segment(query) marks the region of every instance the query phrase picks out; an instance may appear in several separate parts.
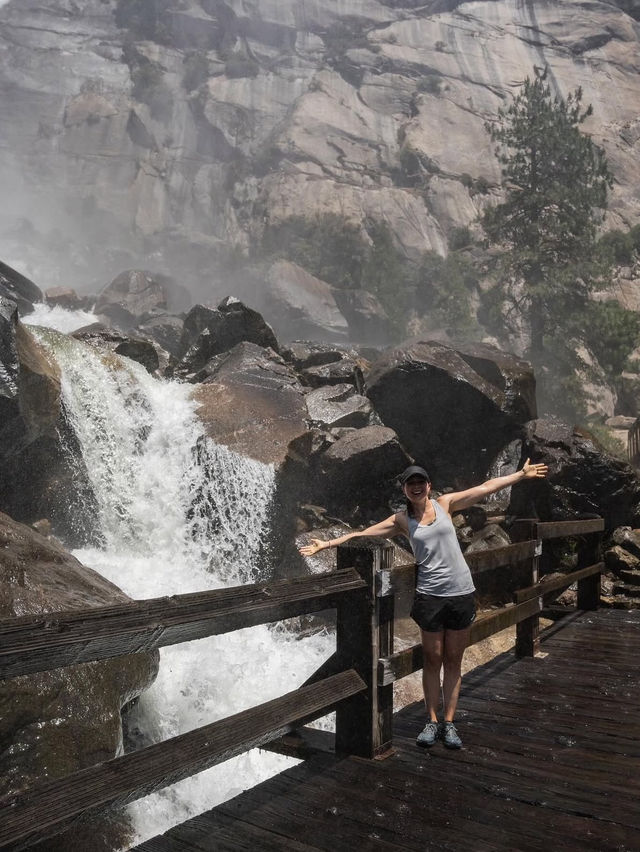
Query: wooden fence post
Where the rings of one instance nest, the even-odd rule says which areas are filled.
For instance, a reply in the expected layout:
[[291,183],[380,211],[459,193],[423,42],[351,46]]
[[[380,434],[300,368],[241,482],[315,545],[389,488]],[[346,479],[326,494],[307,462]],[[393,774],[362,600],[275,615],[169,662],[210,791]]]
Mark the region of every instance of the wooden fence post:
[[[535,656],[539,649],[539,612],[517,623],[516,631],[515,653],[518,658],[528,656]],[[538,540],[535,556],[530,559],[530,586],[539,583],[540,561],[542,554],[542,542],[538,539],[537,526],[537,520],[518,520],[510,530],[512,541]]]
[[[577,608],[581,610],[593,610],[598,608],[600,600],[601,588],[601,574],[597,573],[578,581],[577,588]],[[591,533],[580,538],[578,544],[578,562],[577,569],[588,567],[600,561],[601,539],[602,533]]]
[[354,568],[367,583],[367,589],[351,596],[350,601],[339,604],[337,615],[337,653],[340,669],[355,669],[368,686],[367,691],[340,705],[336,711],[336,752],[369,758],[382,757],[390,752],[392,740],[393,685],[381,686],[378,681],[378,659],[393,654],[393,628],[394,596],[376,597],[376,576],[381,570],[392,567],[393,549],[390,543],[377,538],[357,538],[337,548],[337,569]]

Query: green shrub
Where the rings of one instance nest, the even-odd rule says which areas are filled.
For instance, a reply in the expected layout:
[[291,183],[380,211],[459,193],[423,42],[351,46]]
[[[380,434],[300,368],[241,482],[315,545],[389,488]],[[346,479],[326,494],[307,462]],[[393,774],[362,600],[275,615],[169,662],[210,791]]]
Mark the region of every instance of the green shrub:
[[114,14],[116,26],[128,30],[136,38],[154,41],[166,44],[170,39],[170,33],[166,25],[166,14],[168,9],[172,7],[172,0],[118,0]]
[[472,238],[471,233],[468,227],[456,227],[451,233],[449,237],[449,249],[452,251],[456,251],[468,247],[472,242]]
[[640,343],[640,315],[636,312],[625,309],[617,301],[611,300],[604,302],[589,302],[586,307],[584,326],[586,343],[610,378],[618,377],[625,368],[626,362],[630,354]]

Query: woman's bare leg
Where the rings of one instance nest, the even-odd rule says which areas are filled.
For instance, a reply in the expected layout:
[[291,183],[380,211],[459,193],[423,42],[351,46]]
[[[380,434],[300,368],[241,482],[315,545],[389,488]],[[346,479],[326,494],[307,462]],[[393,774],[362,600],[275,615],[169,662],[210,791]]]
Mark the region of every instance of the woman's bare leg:
[[442,652],[444,672],[443,677],[443,683],[444,717],[445,721],[453,721],[459,697],[461,682],[461,665],[464,652],[469,643],[470,627],[460,630],[448,630],[444,631]]
[[440,673],[443,662],[443,643],[444,631],[438,632],[429,632],[421,630],[423,654],[423,674],[422,679],[425,703],[428,718],[432,721],[437,721],[437,712],[440,701]]

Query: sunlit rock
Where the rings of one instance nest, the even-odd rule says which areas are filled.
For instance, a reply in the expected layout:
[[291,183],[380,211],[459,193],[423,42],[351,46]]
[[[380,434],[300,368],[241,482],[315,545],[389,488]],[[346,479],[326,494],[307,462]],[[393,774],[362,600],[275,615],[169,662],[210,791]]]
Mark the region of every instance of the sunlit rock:
[[281,464],[285,459],[289,442],[306,431],[308,414],[304,400],[304,391],[295,374],[277,353],[252,343],[243,342],[236,345],[232,350],[212,359],[207,366],[207,376],[194,388],[193,397],[199,404],[197,413],[204,423],[208,435],[216,441],[241,454],[265,463]]
[[271,323],[281,339],[286,341],[303,337],[317,338],[328,341],[346,341],[349,336],[349,325],[338,307],[333,289],[323,281],[313,276],[297,265],[286,261],[279,261],[271,266],[267,274],[267,286],[262,310],[267,320]]
[[370,401],[365,397],[356,393],[352,386],[344,384],[333,386],[326,386],[313,390],[306,395],[305,399],[310,419],[321,426],[330,427],[346,426],[359,428],[370,425],[373,411]]

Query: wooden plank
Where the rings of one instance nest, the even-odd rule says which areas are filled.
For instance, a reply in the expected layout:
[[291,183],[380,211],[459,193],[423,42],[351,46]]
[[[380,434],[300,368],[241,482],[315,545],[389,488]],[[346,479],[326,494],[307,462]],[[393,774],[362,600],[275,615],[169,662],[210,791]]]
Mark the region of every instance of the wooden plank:
[[331,731],[317,729],[305,726],[261,746],[262,749],[301,760],[306,759],[318,753],[335,753],[335,734]]
[[153,649],[335,607],[344,596],[366,590],[366,585],[355,570],[350,569],[265,584],[253,584],[225,589],[133,602],[117,606],[99,607],[81,611],[58,613],[0,621],[0,679]]
[[[496,611],[480,617],[472,624],[470,644],[474,644],[540,611],[541,605],[539,598],[535,598],[518,604],[502,608]],[[422,668],[423,662],[421,645],[414,645],[404,650],[380,659],[379,664],[379,681],[386,686]]]
[[599,518],[585,520],[565,521],[537,522],[537,534],[539,539],[546,540],[565,537],[586,535],[598,532],[603,532],[605,528],[604,523],[604,519]]
[[[473,576],[502,567],[509,566],[533,557],[538,543],[534,540],[515,543],[504,547],[464,554]],[[393,594],[405,594],[415,588],[415,575],[416,569],[415,562],[380,571],[377,579],[376,594],[382,596]]]
[[565,588],[582,579],[600,573],[604,570],[604,562],[598,562],[598,563],[564,575],[560,577],[551,578],[540,582],[530,587],[518,590],[514,594],[514,598],[517,603],[552,592]]
[[289,732],[295,727],[318,718],[365,689],[365,684],[355,671],[349,670],[312,686],[304,687],[259,706],[166,741],[81,771],[4,800],[0,809],[0,849],[9,847],[16,852],[69,828],[80,816],[94,813],[108,806],[118,807],[206,769]]
[[344,600],[339,603],[336,634],[337,652],[342,668],[354,668],[367,684],[367,690],[339,707],[336,716],[336,753],[355,754],[370,758],[387,753],[392,745],[393,689],[378,682],[378,659],[393,651],[394,621],[394,602],[391,596],[380,598],[375,595],[375,580],[377,573],[390,567],[393,560],[393,546],[374,538],[353,539],[337,549],[337,564],[340,569],[354,568],[362,578],[370,592],[366,595],[360,594],[357,599]]

